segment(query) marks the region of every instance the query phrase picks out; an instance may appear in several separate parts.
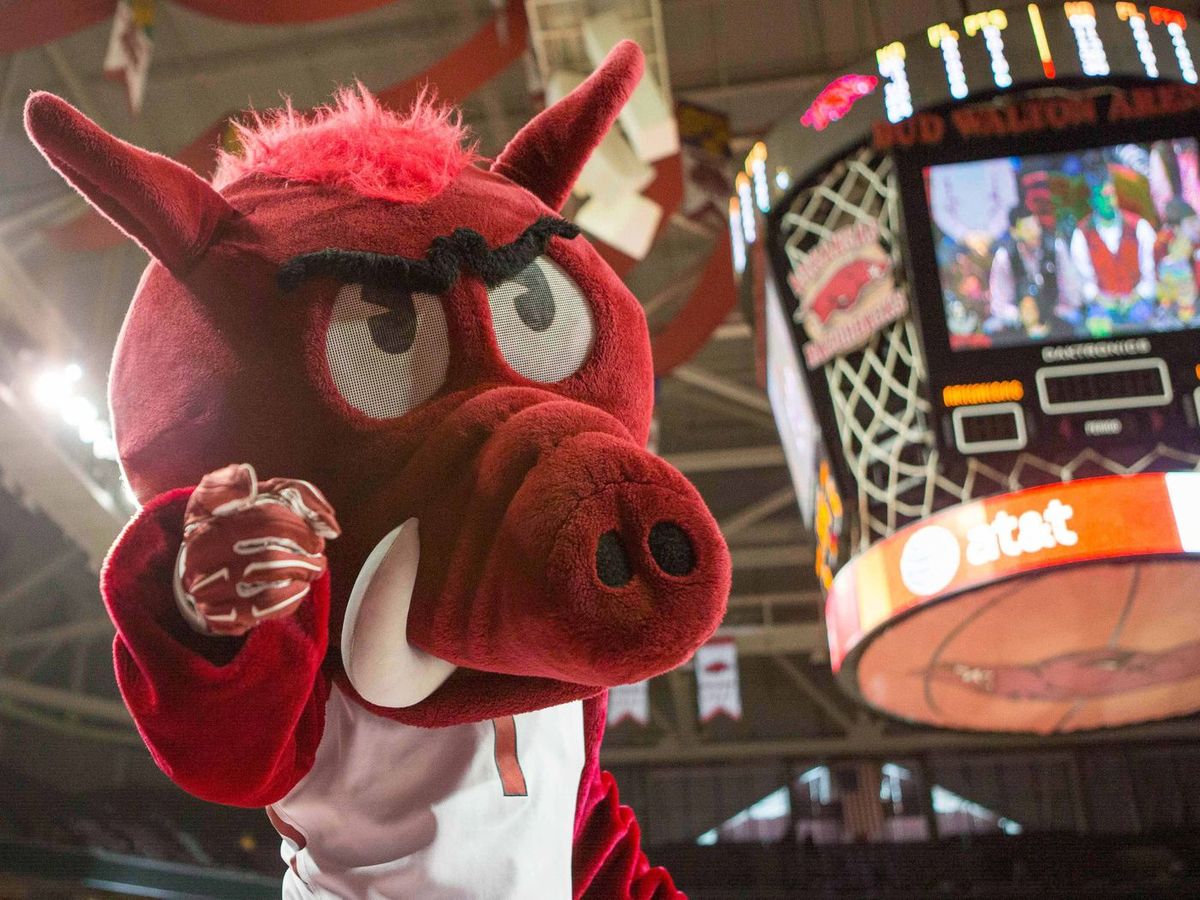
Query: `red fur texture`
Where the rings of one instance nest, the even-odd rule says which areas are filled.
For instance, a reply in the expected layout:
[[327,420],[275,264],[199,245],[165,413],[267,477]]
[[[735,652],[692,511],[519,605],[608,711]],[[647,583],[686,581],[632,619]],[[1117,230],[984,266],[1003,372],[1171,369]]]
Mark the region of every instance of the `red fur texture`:
[[144,248],[152,257],[174,272],[184,273],[206,251],[223,225],[236,214],[223,198],[191,170],[169,158],[137,148],[104,132],[63,100],[45,92],[32,93],[25,107],[25,125],[35,144],[53,168],[90,200],[95,208]]
[[[700,496],[678,472],[645,450],[654,392],[649,338],[642,306],[583,238],[550,237],[538,265],[562,274],[552,302],[585,304],[592,329],[578,365],[551,382],[522,376],[496,322],[523,287],[514,273],[505,300],[468,267],[437,297],[394,287],[397,297],[439,311],[418,321],[413,353],[444,354],[430,390],[402,414],[368,415],[335,374],[335,329],[357,324],[353,377],[371,391],[400,394],[412,378],[387,361],[402,356],[418,370],[426,358],[384,349],[369,326],[398,306],[345,305],[347,285],[330,276],[310,277],[292,291],[278,285],[280,267],[298,256],[330,251],[420,260],[456,229],[471,228],[491,250],[511,244],[554,209],[637,79],[641,51],[624,44],[582,88],[525,128],[492,171],[473,166],[456,119],[423,101],[405,118],[384,111],[361,88],[307,120],[288,108],[243,130],[244,158],[225,158],[216,189],[180,167],[114,140],[56,98],[32,100],[27,127],[52,164],[155,256],[135,294],[114,357],[109,394],[123,467],[145,508],[119,539],[102,574],[103,593],[117,628],[115,658],[118,683],[154,759],[174,781],[201,797],[232,804],[267,805],[288,793],[312,766],[331,685],[373,713],[409,725],[438,728],[586,700],[585,768],[577,807],[576,894],[606,898],[675,896],[670,880],[641,857],[636,825],[598,769],[604,688],[649,677],[684,662],[720,623],[730,582],[729,554]],[[262,477],[302,478],[325,492],[343,531],[328,547],[329,570],[293,618],[263,622],[239,640],[191,634],[174,606],[172,579],[188,492],[206,474],[234,462],[251,464]],[[406,642],[459,668],[439,689],[410,707],[386,708],[366,703],[348,678],[339,647],[351,589],[374,547],[410,518],[419,521],[419,558],[407,621]],[[664,524],[684,537],[687,565],[663,563],[649,535]],[[624,576],[602,576],[597,560],[602,537],[624,548]],[[521,339],[554,355],[561,341],[528,325]]]
[[458,116],[449,109],[439,108],[428,95],[421,95],[407,114],[402,116],[386,109],[359,83],[357,90],[343,89],[337,94],[335,103],[308,114],[297,113],[289,103],[281,110],[253,117],[250,124],[235,124],[240,148],[236,154],[221,150],[212,184],[219,190],[250,174],[272,175],[295,182],[344,187],[362,196],[404,203],[420,203],[440,194],[461,171],[477,159],[472,147],[465,146],[465,131]]
[[526,188],[554,211],[561,209],[570,193],[571,188],[595,147],[602,140],[631,94],[642,74],[644,63],[640,49],[631,42],[622,42],[612,52],[609,65],[601,67],[572,93],[541,113],[517,134],[496,160],[493,170]]

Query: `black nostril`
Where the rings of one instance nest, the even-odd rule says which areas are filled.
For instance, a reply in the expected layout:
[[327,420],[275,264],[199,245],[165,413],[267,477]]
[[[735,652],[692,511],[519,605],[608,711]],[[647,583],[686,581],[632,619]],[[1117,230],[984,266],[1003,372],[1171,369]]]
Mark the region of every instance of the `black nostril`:
[[628,558],[616,531],[607,531],[600,536],[596,550],[596,569],[598,577],[603,584],[610,587],[622,587],[632,579],[632,573]]
[[686,533],[676,523],[664,521],[654,525],[649,534],[649,546],[652,557],[662,570],[668,574],[677,576],[688,575],[695,567],[695,555],[693,546]]

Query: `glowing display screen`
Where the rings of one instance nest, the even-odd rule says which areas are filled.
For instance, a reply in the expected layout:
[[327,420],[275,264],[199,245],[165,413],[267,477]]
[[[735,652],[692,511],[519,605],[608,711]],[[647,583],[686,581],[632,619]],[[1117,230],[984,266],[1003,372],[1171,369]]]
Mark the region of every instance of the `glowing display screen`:
[[1200,270],[1200,151],[1193,137],[1142,144],[1122,144],[1066,153],[1001,158],[931,166],[925,169],[939,277],[951,349],[964,350],[1065,340],[1118,338],[1200,327],[1198,277]]

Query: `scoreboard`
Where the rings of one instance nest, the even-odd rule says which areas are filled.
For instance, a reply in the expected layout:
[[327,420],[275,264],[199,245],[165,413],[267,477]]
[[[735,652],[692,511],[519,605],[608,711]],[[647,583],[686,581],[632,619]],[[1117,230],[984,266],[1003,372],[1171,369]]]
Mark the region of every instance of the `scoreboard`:
[[[1200,613],[1194,601],[1200,549],[1200,223],[1200,88],[1193,52],[1200,30],[1178,9],[1132,3],[1024,3],[939,22],[883,47],[812,92],[749,153],[729,205],[734,261],[763,328],[770,399],[802,499],[817,486],[814,522],[833,668],[852,695],[901,719],[955,728],[1052,733],[1121,725],[1200,711]],[[819,460],[806,451],[818,424],[824,454]],[[796,401],[802,375],[810,403]]]
[[801,99],[800,115],[777,125],[766,140],[771,170],[780,177],[769,179],[772,205],[799,179],[858,144],[869,142],[876,121],[901,124],[920,109],[1044,85],[1069,84],[1081,79],[1142,78],[1197,84],[1196,54],[1200,54],[1200,28],[1178,9],[1125,2],[1097,3],[1080,0],[1060,4],[1034,3],[995,9],[929,25],[923,33],[879,47],[874,56],[840,72],[824,86]]

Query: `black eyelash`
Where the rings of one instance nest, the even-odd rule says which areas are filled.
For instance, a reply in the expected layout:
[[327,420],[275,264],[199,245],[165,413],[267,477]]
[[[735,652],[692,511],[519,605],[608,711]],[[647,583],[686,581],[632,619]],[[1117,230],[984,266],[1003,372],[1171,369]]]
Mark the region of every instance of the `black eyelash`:
[[413,259],[370,252],[331,248],[297,256],[282,265],[276,278],[283,292],[293,292],[306,278],[322,275],[335,277],[345,282],[371,283],[388,286],[400,286],[442,295],[451,288],[464,267],[474,272],[490,288],[520,272],[542,253],[551,237],[558,236],[571,239],[581,233],[576,225],[556,217],[543,216],[526,228],[515,241],[497,248],[489,248],[485,237],[474,229],[458,228],[451,235],[434,238],[424,259]]

